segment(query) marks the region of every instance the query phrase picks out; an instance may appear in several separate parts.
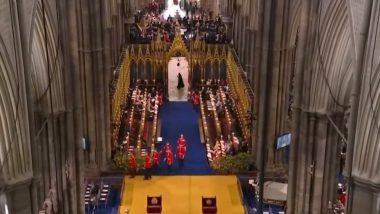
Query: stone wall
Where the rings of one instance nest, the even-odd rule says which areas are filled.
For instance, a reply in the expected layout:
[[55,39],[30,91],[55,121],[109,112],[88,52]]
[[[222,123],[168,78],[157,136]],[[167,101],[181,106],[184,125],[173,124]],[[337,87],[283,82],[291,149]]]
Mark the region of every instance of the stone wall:
[[[83,180],[85,173],[90,175],[99,174],[102,170],[106,170],[110,161],[110,152],[109,84],[128,35],[125,31],[125,20],[132,15],[130,9],[132,5],[137,5],[138,1],[97,0],[91,2],[80,0],[59,1],[53,0],[0,0],[0,7],[0,77],[0,92],[2,101],[0,107],[1,120],[0,125],[0,191],[5,194],[10,213],[37,213],[49,192],[56,192],[54,201],[58,213],[84,213],[83,197],[84,185]],[[91,145],[90,150],[82,150],[81,143],[84,136]]]

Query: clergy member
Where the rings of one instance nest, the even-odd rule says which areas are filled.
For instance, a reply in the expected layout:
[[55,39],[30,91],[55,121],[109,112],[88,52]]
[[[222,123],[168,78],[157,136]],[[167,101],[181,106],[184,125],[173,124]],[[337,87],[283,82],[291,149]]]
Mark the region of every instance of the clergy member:
[[165,153],[165,157],[164,161],[165,161],[169,170],[171,169],[173,162],[173,154],[171,150],[167,150]]
[[178,80],[177,89],[181,89],[184,88],[184,82],[181,74],[179,72],[177,76]]
[[185,147],[187,142],[183,134],[180,134],[180,136],[177,140],[177,146],[180,144],[185,145]]
[[185,166],[184,165],[184,161],[186,150],[186,145],[184,144],[177,144],[177,156],[180,168],[181,167]]
[[160,161],[160,154],[155,148],[152,153],[153,161],[154,168],[155,167],[157,167]]
[[165,155],[166,151],[170,150],[171,152],[172,148],[172,147],[169,143],[168,141],[162,148],[161,154],[163,152]]

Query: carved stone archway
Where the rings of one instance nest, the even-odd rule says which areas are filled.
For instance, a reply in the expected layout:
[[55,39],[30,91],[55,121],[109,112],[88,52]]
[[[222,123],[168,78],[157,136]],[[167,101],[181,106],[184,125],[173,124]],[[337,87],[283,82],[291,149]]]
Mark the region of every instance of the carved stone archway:
[[[191,80],[192,75],[191,56],[186,45],[181,36],[180,29],[178,28],[177,27],[174,39],[166,55],[166,66],[167,64],[166,73],[166,80],[169,80],[169,64],[173,57],[184,57],[188,64],[188,74],[186,78],[183,79],[190,80]],[[169,82],[167,85],[167,90],[169,93]],[[191,85],[188,85],[189,88],[191,88]],[[191,81],[188,82],[191,83]]]

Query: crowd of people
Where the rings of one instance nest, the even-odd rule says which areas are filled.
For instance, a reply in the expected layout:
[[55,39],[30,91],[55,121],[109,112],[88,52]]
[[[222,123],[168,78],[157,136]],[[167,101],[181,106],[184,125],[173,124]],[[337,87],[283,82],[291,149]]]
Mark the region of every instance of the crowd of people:
[[[162,9],[160,5],[156,3],[152,3],[141,11],[136,12],[135,17],[135,22],[131,27],[129,33],[131,43],[149,43],[153,40],[156,40],[157,36],[161,36],[161,40],[165,42],[170,42],[174,39],[176,28],[181,28],[183,39],[187,42],[194,39],[198,36],[200,40],[204,40],[208,43],[217,44],[224,44],[229,42],[226,35],[226,26],[221,19],[220,16],[212,17],[212,13],[208,14],[198,9],[187,10],[186,16],[182,17],[177,13],[175,17],[170,16],[165,20],[161,13]],[[199,8],[194,6],[193,6],[190,8]]]
[[[239,131],[236,122],[237,115],[236,112],[236,102],[231,95],[230,89],[228,85],[222,80],[211,79],[206,82],[206,84],[199,89],[191,91],[190,99],[193,104],[195,109],[198,111],[201,106],[199,106],[201,99],[205,101],[213,102],[215,107],[216,115],[222,122],[224,128],[223,133],[219,136],[215,136],[214,140],[206,139],[207,145],[207,156],[210,161],[217,159],[222,156],[229,155],[234,155],[240,152],[248,152],[248,144],[244,142],[236,133]],[[209,118],[215,117],[211,110],[209,110],[207,116]],[[225,125],[228,123],[230,125]],[[230,114],[232,115],[225,115]]]

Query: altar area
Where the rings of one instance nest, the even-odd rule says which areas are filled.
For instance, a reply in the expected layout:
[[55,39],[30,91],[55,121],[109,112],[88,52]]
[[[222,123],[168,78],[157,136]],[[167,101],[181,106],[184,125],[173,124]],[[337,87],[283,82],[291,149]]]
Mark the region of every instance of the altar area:
[[162,196],[162,214],[170,214],[174,213],[179,214],[185,214],[202,213],[202,196],[207,196],[216,197],[217,201],[218,214],[239,214],[244,213],[244,208],[239,193],[236,176],[154,176],[152,180],[146,181],[142,179],[140,176],[132,179],[127,177],[124,178],[122,193],[122,197],[118,214],[125,214],[125,210],[128,209],[129,213],[146,213],[147,195],[152,196]]
[[167,0],[167,6],[162,15],[163,15],[164,19],[166,20],[169,16],[174,17],[176,17],[178,15],[182,18],[186,16],[186,12],[185,11],[181,9],[180,4],[181,2],[171,0]]

